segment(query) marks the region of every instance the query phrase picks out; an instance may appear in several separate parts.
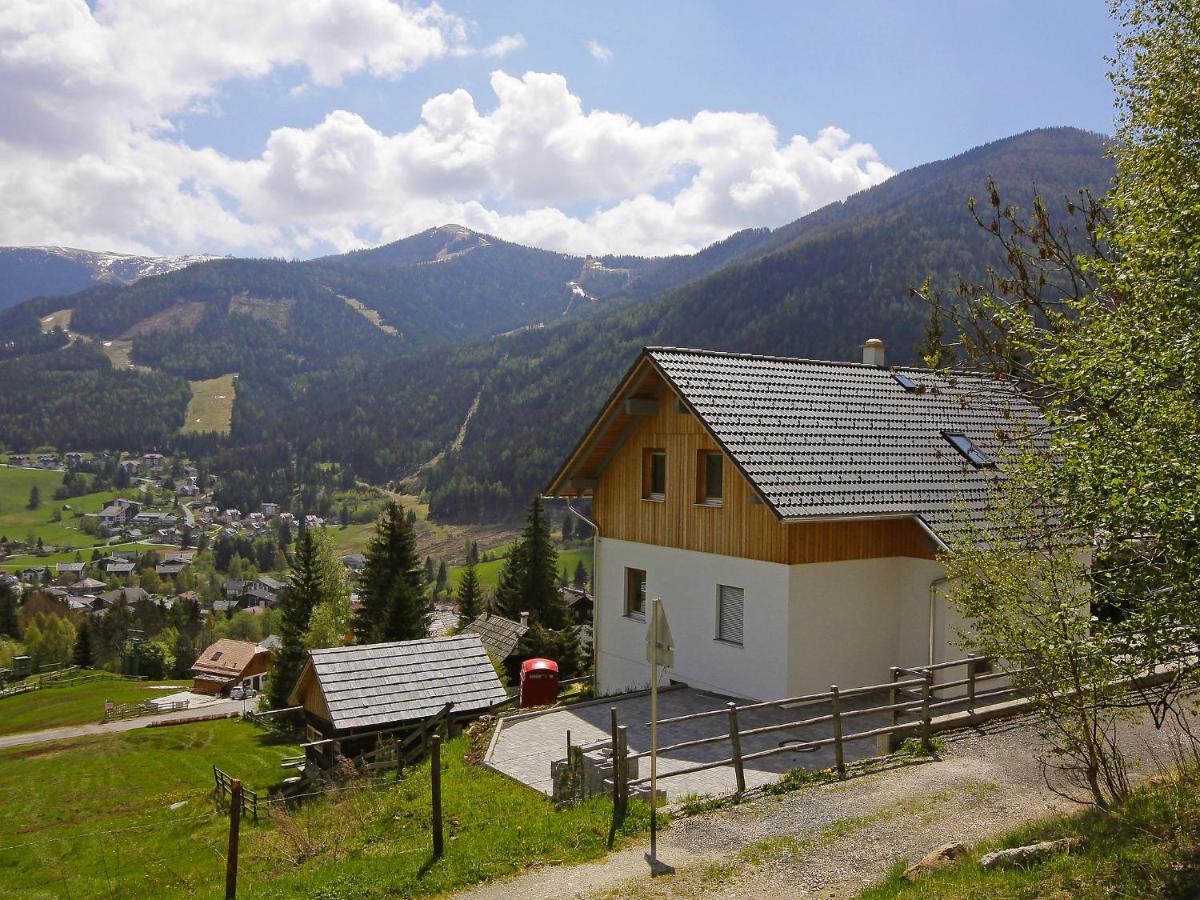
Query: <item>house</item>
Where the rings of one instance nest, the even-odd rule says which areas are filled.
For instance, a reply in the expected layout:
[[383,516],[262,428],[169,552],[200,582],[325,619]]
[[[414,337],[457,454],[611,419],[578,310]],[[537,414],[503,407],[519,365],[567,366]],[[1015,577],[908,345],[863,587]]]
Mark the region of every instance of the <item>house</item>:
[[594,625],[598,691],[606,694],[649,683],[644,651],[648,600],[660,597],[675,644],[670,678],[729,696],[768,699],[887,681],[890,667],[934,663],[961,655],[954,642],[961,622],[939,591],[946,575],[938,554],[952,549],[965,516],[982,516],[1006,436],[1037,420],[1036,409],[995,382],[977,375],[884,366],[882,342],[869,341],[859,364],[659,348],[644,350],[547,487],[549,496],[590,497],[597,530]]
[[593,618],[594,600],[591,594],[582,589],[566,587],[559,589],[559,596],[570,611],[573,620],[576,625],[580,625],[591,622]]
[[73,562],[69,563],[62,563],[56,564],[55,568],[57,577],[65,583],[77,581],[83,576],[85,565],[83,562]]
[[458,628],[459,616],[455,610],[444,607],[435,607],[430,616],[427,632],[429,637],[438,637],[445,636]]
[[279,511],[278,503],[268,502],[261,503],[261,514],[268,518],[276,516]]
[[21,580],[28,583],[40,583],[45,581],[49,575],[49,569],[44,566],[29,566],[18,573]]
[[164,458],[162,454],[156,453],[148,453],[143,455],[142,459],[147,469],[151,471],[157,471],[162,469],[164,462]]
[[68,468],[78,468],[84,462],[84,454],[80,452],[67,452],[64,457],[65,462]]
[[349,554],[341,556],[341,559],[346,568],[356,573],[362,572],[365,567],[365,557],[361,554]]
[[188,562],[174,560],[176,561],[165,561],[158,563],[155,567],[156,575],[160,577],[176,577],[188,567]]
[[58,466],[59,462],[57,455],[52,453],[40,453],[37,458],[38,465],[44,469],[52,469]]
[[463,627],[462,634],[474,634],[480,637],[485,647],[494,659],[500,663],[514,653],[521,637],[529,630],[526,613],[522,615],[522,621],[518,622],[487,612]]
[[265,673],[270,669],[272,654],[270,649],[248,642],[229,639],[220,639],[203,651],[192,666],[193,692],[215,695],[227,695],[234,686],[261,690]]
[[253,581],[227,580],[224,585],[224,592],[226,597],[234,600],[237,608],[248,608],[273,605],[277,602],[279,593],[283,586],[281,582],[268,576],[261,576]]
[[107,586],[104,582],[88,577],[78,581],[68,587],[68,591],[72,594],[79,596],[90,594],[94,594]]
[[176,494],[180,496],[193,497],[199,495],[200,490],[194,478],[190,478],[183,484],[176,486]]
[[136,459],[125,459],[120,462],[120,466],[129,474],[132,475],[137,473],[141,467],[141,461]]
[[136,566],[133,562],[122,560],[109,560],[104,562],[104,569],[107,574],[119,576],[129,576],[133,574]]
[[30,456],[23,454],[11,454],[8,458],[8,465],[15,467],[28,467],[31,465]]
[[103,609],[122,601],[131,606],[149,598],[149,593],[140,587],[122,587],[97,595],[97,609]]
[[461,720],[479,716],[507,697],[478,635],[459,635],[447,637],[312,650],[288,701],[301,706],[311,738],[352,738],[355,734],[405,728],[438,713],[446,703],[453,703],[452,716]]

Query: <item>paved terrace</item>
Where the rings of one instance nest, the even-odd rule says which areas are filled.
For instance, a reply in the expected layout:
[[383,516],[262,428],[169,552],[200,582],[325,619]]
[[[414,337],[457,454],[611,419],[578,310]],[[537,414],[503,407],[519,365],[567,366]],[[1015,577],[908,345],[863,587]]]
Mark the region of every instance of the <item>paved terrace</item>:
[[[618,709],[618,724],[627,726],[630,752],[649,751],[650,696],[645,694],[502,718],[488,761],[493,768],[549,795],[552,791],[551,762],[565,757],[568,730],[573,744],[588,745],[611,738],[611,706]],[[794,768],[820,769],[834,766],[834,748],[830,745],[807,751],[799,750],[747,761],[744,768],[748,789],[776,781],[787,771]],[[737,790],[733,766],[724,766],[660,781],[671,802],[687,795],[727,795]],[[659,693],[659,719],[725,708],[730,699],[692,688],[678,688]],[[738,712],[739,731],[829,714],[828,703],[787,708],[773,707]],[[723,715],[659,726],[659,746],[728,733],[728,718]],[[730,742],[724,740],[659,756],[659,774],[701,763],[727,759],[731,757]],[[832,737],[831,722],[742,738],[743,755],[780,746],[782,742]],[[889,723],[884,713],[853,717],[842,724],[845,734],[866,731]],[[845,762],[876,755],[875,738],[845,743]],[[843,711],[887,703],[881,696],[843,701]],[[641,777],[649,774],[649,757],[639,760]]]

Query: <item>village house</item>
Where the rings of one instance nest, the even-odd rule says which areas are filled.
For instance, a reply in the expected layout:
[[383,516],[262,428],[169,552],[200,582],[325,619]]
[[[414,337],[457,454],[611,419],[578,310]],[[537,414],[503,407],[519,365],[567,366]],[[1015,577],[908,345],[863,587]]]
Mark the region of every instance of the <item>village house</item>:
[[73,595],[82,597],[90,594],[94,595],[98,591],[103,590],[106,586],[105,582],[90,577],[86,577],[68,586],[68,592]]
[[490,612],[486,612],[463,627],[461,633],[478,635],[492,658],[499,662],[503,662],[514,653],[521,638],[529,629],[527,612],[521,615],[521,621],[514,621]]
[[356,735],[409,727],[440,712],[447,703],[452,703],[451,717],[461,721],[478,717],[507,696],[478,635],[459,635],[447,637],[312,650],[288,701],[302,706],[310,740],[337,737],[346,749]]
[[75,582],[83,577],[85,566],[84,562],[56,563],[55,570],[59,581],[64,584]]
[[269,518],[277,515],[279,511],[278,504],[273,502],[263,502],[261,505],[261,514],[264,516]]
[[945,572],[938,553],[952,549],[964,516],[981,516],[1007,435],[1037,418],[1034,408],[986,377],[885,366],[882,342],[869,341],[861,363],[842,363],[660,348],[644,350],[548,486],[548,495],[591,499],[596,535],[594,635],[599,693],[646,686],[650,677],[644,653],[649,599],[660,598],[673,636],[674,662],[666,677],[727,695],[763,700],[887,680],[890,666],[935,663],[961,655],[954,642],[961,622],[942,594]]
[[10,454],[8,458],[8,465],[15,467],[30,467],[31,464],[29,455],[23,454]]
[[31,584],[39,584],[45,582],[49,575],[49,569],[44,566],[29,566],[18,573],[21,580]]
[[71,451],[73,452],[67,452],[64,457],[65,463],[68,468],[78,468],[84,462],[84,454],[80,452]]
[[59,459],[57,455],[53,453],[43,453],[38,455],[37,460],[39,467],[46,469],[51,469],[56,468],[59,464]]
[[164,464],[164,455],[157,453],[148,453],[143,455],[142,460],[148,471],[156,471],[161,470]]
[[220,639],[203,651],[192,666],[193,690],[198,693],[227,696],[234,687],[239,686],[245,689],[262,690],[264,675],[270,670],[272,654],[270,649],[248,642],[229,639]]

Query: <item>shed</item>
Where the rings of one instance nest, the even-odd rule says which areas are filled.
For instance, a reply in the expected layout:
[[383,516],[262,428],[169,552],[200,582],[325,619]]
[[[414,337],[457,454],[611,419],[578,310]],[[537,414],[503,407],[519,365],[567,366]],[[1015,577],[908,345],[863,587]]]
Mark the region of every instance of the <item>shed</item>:
[[448,703],[453,703],[453,716],[461,719],[480,715],[507,696],[478,635],[459,635],[447,637],[312,650],[288,702],[303,706],[306,720],[312,730],[327,738],[351,736],[360,733],[402,728],[438,713]]
[[505,660],[515,652],[519,640],[528,630],[528,625],[522,622],[517,622],[495,614],[487,612],[463,627],[462,633],[469,633],[478,635],[487,649],[498,662]]

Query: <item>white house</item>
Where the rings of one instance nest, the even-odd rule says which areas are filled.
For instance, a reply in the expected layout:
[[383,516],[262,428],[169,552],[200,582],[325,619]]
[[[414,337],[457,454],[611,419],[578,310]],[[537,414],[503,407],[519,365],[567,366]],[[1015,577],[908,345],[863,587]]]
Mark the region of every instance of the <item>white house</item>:
[[937,553],[952,546],[961,514],[980,515],[997,470],[994,461],[1006,436],[1037,415],[1034,408],[987,378],[922,369],[885,367],[882,342],[867,342],[863,363],[840,363],[661,348],[645,349],[552,480],[548,495],[591,498],[596,537],[594,632],[599,690],[608,693],[649,683],[645,652],[647,598],[661,598],[675,642],[674,666],[665,677],[728,695],[766,699],[886,681],[891,666],[943,661],[961,655],[953,645],[960,623],[938,592],[945,572]]

